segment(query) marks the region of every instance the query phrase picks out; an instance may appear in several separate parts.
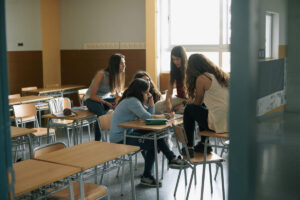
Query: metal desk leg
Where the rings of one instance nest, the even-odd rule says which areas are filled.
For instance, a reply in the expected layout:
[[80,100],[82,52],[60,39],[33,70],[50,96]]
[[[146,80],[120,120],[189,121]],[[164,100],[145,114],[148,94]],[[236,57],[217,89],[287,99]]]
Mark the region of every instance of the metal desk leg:
[[132,199],[135,200],[136,200],[136,195],[134,181],[134,172],[132,164],[132,156],[130,155],[128,155],[129,159],[130,170],[131,178],[131,183],[132,195]]
[[155,153],[154,151],[155,159],[155,174],[156,172],[155,176],[157,183],[156,187],[157,191],[157,200],[159,200],[159,184],[158,169],[158,160],[157,156],[158,158],[157,153],[157,137],[155,133],[154,136],[154,149]]
[[70,198],[72,200],[74,200],[74,193],[73,186],[71,178],[69,178],[69,182],[68,180],[69,184]]
[[48,118],[47,121],[47,143],[48,145],[50,141],[49,137],[50,139],[50,132],[49,134],[50,124],[50,120],[52,120]]
[[29,150],[29,155],[30,159],[33,159],[33,152],[32,143],[31,136],[29,133],[27,136],[28,140]]
[[76,144],[77,146],[77,142],[76,139],[77,135],[75,127],[75,121],[73,121],[72,126],[73,140],[74,147]]
[[85,199],[84,189],[83,176],[82,174],[84,173],[80,173],[80,190],[81,198],[82,200]]

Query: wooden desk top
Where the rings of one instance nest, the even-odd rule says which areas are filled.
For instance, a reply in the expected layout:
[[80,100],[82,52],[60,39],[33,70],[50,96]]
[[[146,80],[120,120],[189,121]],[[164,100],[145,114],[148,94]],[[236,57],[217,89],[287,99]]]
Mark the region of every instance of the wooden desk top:
[[78,85],[71,84],[67,85],[63,85],[59,87],[47,88],[39,88],[35,90],[26,91],[26,94],[42,94],[55,92],[59,92],[67,90],[75,89],[79,89],[86,88],[86,86],[84,85]]
[[182,124],[183,122],[183,118],[179,118],[179,119],[172,120],[168,120],[167,124],[165,125],[147,125],[146,126],[145,121],[141,120],[137,120],[129,122],[119,124],[118,126],[124,128],[131,128],[144,130],[155,131],[160,131],[167,128],[171,127],[173,122],[175,125]]
[[36,102],[49,100],[53,98],[54,97],[44,96],[36,96],[33,95],[29,96],[24,96],[19,98],[11,99],[9,100],[9,104],[10,106],[13,105],[21,104],[30,103]]
[[12,138],[15,137],[21,136],[36,132],[37,130],[34,129],[24,128],[12,126],[10,127],[11,131],[11,136]]
[[60,150],[54,152],[48,153],[37,158],[39,160],[47,161],[76,167],[80,167],[83,171],[90,168],[104,163],[111,160],[115,159],[119,157],[133,152],[136,152],[141,148],[137,146],[126,145],[113,143],[102,142],[96,141],[88,142]]
[[72,110],[73,113],[76,113],[76,116],[56,116],[53,114],[47,114],[42,116],[42,118],[57,119],[73,120],[77,120],[82,119],[93,116],[97,116],[95,114],[90,112],[91,111],[85,110]]
[[15,192],[16,196],[20,196],[36,189],[67,177],[76,173],[80,172],[80,168],[68,166],[61,165],[53,163],[40,161],[36,160],[27,160],[19,162],[13,164],[15,175]]

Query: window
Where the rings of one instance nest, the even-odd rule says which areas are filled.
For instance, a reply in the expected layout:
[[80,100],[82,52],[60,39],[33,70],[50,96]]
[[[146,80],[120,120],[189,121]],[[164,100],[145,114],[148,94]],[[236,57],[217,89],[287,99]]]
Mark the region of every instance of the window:
[[272,58],[272,46],[273,36],[272,32],[273,26],[273,15],[271,13],[267,13],[265,19],[266,20],[265,23],[265,57],[268,58]]
[[230,53],[229,49],[231,32],[230,27],[231,14],[230,13],[231,0],[167,0],[158,0],[158,32],[157,36],[158,40],[158,65],[162,72],[168,72],[170,69],[170,51],[174,46],[181,45],[185,47],[188,57],[194,53],[202,53],[210,59],[217,65],[223,68],[224,71],[230,72]]

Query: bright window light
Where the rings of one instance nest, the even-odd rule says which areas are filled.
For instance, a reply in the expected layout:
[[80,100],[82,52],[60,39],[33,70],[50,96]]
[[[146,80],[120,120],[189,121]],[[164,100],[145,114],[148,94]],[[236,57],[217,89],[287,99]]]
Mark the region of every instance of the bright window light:
[[265,57],[267,58],[271,58],[272,56],[272,24],[273,19],[272,14],[266,14],[266,18],[264,19],[266,19],[265,30]]
[[170,20],[170,26],[171,45],[179,45],[212,44],[219,44],[220,22],[220,5],[219,0],[171,0],[170,9],[171,9]]

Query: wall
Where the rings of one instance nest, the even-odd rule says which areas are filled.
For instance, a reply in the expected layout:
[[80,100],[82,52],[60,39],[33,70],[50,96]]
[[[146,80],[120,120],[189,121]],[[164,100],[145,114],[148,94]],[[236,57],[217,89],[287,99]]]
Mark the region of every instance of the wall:
[[[280,50],[285,49],[284,45],[287,45],[287,31],[286,33],[287,27],[287,1],[285,0],[262,0],[259,5],[260,13],[260,21],[259,19],[260,25],[259,23],[260,29],[260,38],[259,36],[260,43],[259,48],[264,50],[265,46],[265,16],[266,12],[274,12],[278,14],[278,18],[275,21],[279,22],[274,24],[275,28],[275,29],[279,30],[279,33],[275,33],[274,38],[275,36],[275,43],[277,44],[275,48],[275,52],[272,52],[277,56],[279,52],[280,54]],[[274,57],[277,58],[279,57]]]
[[145,42],[145,0],[87,0],[84,1],[80,0],[61,0],[60,3],[61,29],[61,49],[83,49],[84,43],[119,42]]
[[[10,93],[20,93],[21,87],[34,86],[42,87],[43,85],[42,53],[41,48],[41,27],[40,4],[40,0],[5,0],[6,14],[6,30],[7,42],[8,72]],[[23,46],[18,46],[18,43],[23,43]]]

